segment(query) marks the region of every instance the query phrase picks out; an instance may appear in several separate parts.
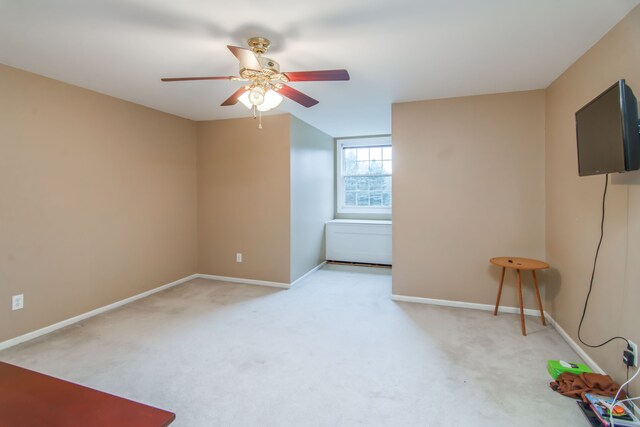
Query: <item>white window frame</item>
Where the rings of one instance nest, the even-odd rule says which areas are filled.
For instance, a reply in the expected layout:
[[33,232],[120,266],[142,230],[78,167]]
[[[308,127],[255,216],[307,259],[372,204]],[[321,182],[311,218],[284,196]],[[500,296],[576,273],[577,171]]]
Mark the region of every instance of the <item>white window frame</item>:
[[[366,214],[392,214],[392,207],[374,207],[364,206],[360,207],[344,206],[344,193],[345,193],[343,172],[344,168],[344,164],[343,151],[345,147],[372,146],[392,145],[392,140],[390,135],[388,136],[336,139],[336,158],[337,156],[336,171],[337,201],[336,205],[338,213],[350,213],[355,214],[359,213]],[[393,206],[393,192],[392,194],[392,204]]]

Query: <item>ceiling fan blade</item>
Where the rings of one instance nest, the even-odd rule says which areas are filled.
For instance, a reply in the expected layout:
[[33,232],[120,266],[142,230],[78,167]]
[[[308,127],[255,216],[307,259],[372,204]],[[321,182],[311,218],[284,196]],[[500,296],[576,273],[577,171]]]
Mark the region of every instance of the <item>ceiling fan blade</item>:
[[236,78],[238,78],[234,76],[217,76],[213,77],[191,77],[169,78],[162,78],[161,81],[166,82],[182,81],[205,80],[232,80]]
[[283,85],[283,87],[277,92],[282,95],[308,108],[317,104],[320,102],[287,85]]
[[290,81],[343,81],[350,80],[350,77],[348,71],[343,69],[339,69],[337,70],[307,71],[299,72],[288,72],[284,73]]
[[232,53],[240,62],[241,68],[245,68],[255,70],[261,70],[262,68],[255,54],[252,50],[244,48],[233,46],[227,45],[228,48]]
[[246,87],[241,87],[220,105],[223,106],[229,106],[234,105],[238,102],[238,98],[247,90]]

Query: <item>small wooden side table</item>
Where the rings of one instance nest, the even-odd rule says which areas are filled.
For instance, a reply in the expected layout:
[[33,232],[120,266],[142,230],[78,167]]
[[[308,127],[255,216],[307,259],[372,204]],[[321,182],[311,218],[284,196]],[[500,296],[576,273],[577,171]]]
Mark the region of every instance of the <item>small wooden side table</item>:
[[502,267],[502,273],[494,313],[496,316],[498,311],[504,279],[506,269],[509,268],[515,269],[517,274],[517,279],[522,336],[526,336],[521,281],[521,275],[520,270],[530,270],[532,273],[542,324],[546,326],[546,323],[538,286],[536,274],[536,270],[548,269],[550,265],[542,261],[531,259],[515,257],[496,257],[489,260],[491,264]]

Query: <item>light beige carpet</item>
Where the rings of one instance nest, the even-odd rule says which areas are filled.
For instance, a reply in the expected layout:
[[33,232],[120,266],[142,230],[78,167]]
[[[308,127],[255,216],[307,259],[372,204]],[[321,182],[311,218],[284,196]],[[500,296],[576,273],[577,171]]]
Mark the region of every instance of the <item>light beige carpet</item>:
[[527,318],[528,337],[521,337],[518,316],[501,314],[496,318],[489,312],[391,302],[391,277],[388,270],[333,266],[321,269],[290,290],[199,280],[195,280],[0,353],[1,360],[173,411],[178,415],[172,427],[247,426],[586,426],[574,402],[551,391],[545,365],[547,358],[580,359],[551,327],[543,328],[537,318]]

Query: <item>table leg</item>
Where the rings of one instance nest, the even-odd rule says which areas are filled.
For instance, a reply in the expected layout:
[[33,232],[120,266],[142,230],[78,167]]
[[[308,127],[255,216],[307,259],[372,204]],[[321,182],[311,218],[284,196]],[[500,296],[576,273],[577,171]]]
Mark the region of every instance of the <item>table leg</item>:
[[505,273],[506,267],[503,267],[502,272],[499,288],[496,304],[494,312],[494,316],[497,315],[500,301],[503,284]]
[[546,327],[546,323],[540,296],[538,284],[535,270],[531,270],[532,272],[537,299],[539,309],[541,317],[542,323]]
[[518,293],[519,298],[520,316],[522,332],[523,336],[526,336],[525,322],[524,318],[523,305],[522,291],[521,282],[521,273],[519,269],[516,269],[517,273],[517,277]]

